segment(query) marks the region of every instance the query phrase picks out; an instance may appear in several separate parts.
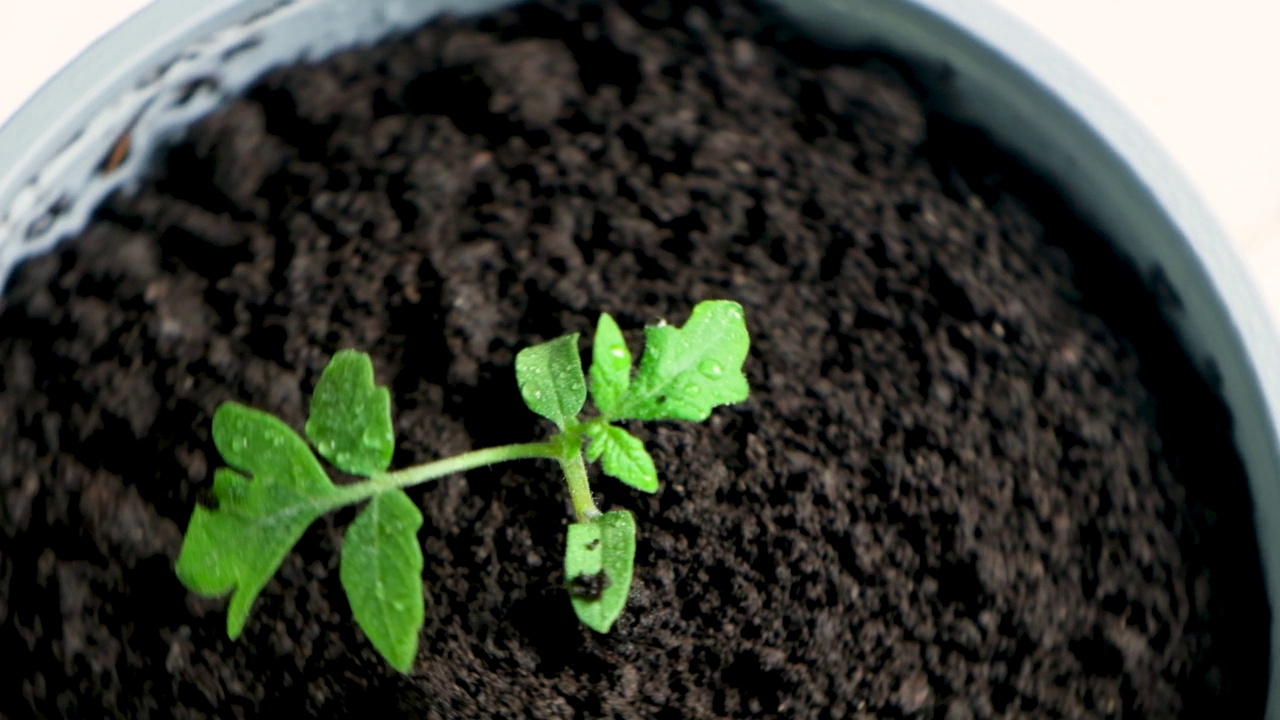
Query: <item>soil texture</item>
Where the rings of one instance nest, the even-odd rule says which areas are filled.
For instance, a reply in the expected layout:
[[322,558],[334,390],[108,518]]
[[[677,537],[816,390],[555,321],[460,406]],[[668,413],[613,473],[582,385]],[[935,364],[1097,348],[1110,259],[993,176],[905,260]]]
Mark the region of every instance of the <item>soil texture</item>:
[[[172,146],[145,185],[111,199],[81,236],[23,267],[0,302],[0,586],[0,716],[228,718],[302,713],[326,717],[512,718],[1081,718],[1260,717],[1265,688],[1268,623],[1247,492],[1225,409],[1180,351],[1138,278],[1040,186],[976,137],[936,119],[890,60],[819,50],[755,9],[734,1],[588,3],[552,0],[476,20],[446,20],[379,46],[276,72]],[[751,398],[702,424],[635,424],[656,460],[663,487],[649,496],[598,477],[602,506],[632,509],[640,529],[634,596],[612,634],[600,636],[576,624],[560,567],[569,500],[553,464],[527,461],[477,471],[410,492],[423,509],[427,619],[414,672],[394,673],[356,630],[338,580],[338,550],[350,509],[314,524],[260,597],[240,640],[226,639],[224,602],[189,595],[172,574],[187,519],[221,463],[209,436],[213,409],[233,398],[276,413],[300,430],[309,394],[330,354],[348,346],[368,351],[393,396],[398,467],[478,447],[544,437],[551,428],[521,405],[511,366],[519,348],[572,331],[590,335],[600,311],[614,314],[638,354],[643,325],[661,318],[680,324],[699,299],[739,300],[752,333]]]

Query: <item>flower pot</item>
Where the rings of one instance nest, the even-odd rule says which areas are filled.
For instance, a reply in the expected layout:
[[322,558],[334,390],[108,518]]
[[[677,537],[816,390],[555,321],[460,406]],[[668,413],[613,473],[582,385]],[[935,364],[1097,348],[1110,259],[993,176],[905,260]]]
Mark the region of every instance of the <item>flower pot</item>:
[[[1176,173],[1127,118],[1087,80],[1022,27],[993,8],[955,8],[940,2],[853,4],[816,0],[796,0],[779,5],[784,13],[822,43],[892,54],[889,62],[913,78],[945,117],[978,127],[1041,176],[1083,220],[1109,239],[1158,297],[1187,354],[1220,393],[1230,410],[1233,435],[1251,492],[1268,597],[1276,597],[1278,543],[1276,482],[1280,463],[1275,420],[1280,401],[1280,376],[1264,360],[1278,356],[1274,330],[1262,320],[1261,306],[1213,222]],[[441,12],[482,12],[504,3],[419,3],[322,0],[282,4],[265,2],[225,2],[208,5],[195,13],[179,2],[157,2],[96,45],[41,92],[0,133],[0,267],[0,275],[6,275],[14,263],[25,258],[47,258],[34,275],[48,274],[57,269],[47,255],[61,238],[82,228],[101,201],[114,190],[144,187],[143,175],[156,167],[156,149],[177,142],[178,148],[168,161],[171,167],[211,168],[210,177],[177,174],[178,181],[210,188],[230,203],[221,221],[216,214],[225,208],[205,208],[202,223],[254,222],[255,215],[291,201],[286,193],[264,197],[255,195],[265,176],[230,172],[213,157],[221,146],[240,159],[276,152],[270,145],[236,147],[236,138],[255,137],[253,124],[274,122],[249,115],[248,125],[217,121],[204,137],[218,136],[221,145],[184,142],[181,134],[196,119],[245,89],[266,69],[299,59],[315,58],[413,26]],[[487,333],[467,336],[440,334],[455,362],[438,361],[414,336],[386,338],[377,325],[339,329],[321,319],[302,348],[291,338],[279,339],[271,328],[287,319],[287,313],[245,319],[235,302],[256,290],[239,282],[231,265],[244,263],[273,242],[273,232],[321,245],[329,243],[335,253],[367,233],[360,227],[343,228],[337,220],[328,230],[289,225],[254,234],[232,248],[222,292],[230,304],[189,307],[175,300],[191,289],[156,283],[152,277],[134,278],[148,288],[138,296],[155,309],[146,331],[155,335],[159,344],[203,343],[204,356],[189,359],[212,366],[211,376],[238,376],[225,341],[194,336],[200,325],[242,324],[250,328],[241,340],[272,363],[260,370],[263,376],[206,393],[229,400],[256,387],[254,396],[239,398],[275,410],[297,428],[304,404],[301,392],[324,344],[378,347],[410,368],[427,364],[427,370],[401,371],[388,380],[403,397],[401,410],[418,423],[429,423],[431,408],[488,403],[504,409],[508,376],[515,318],[490,317]],[[105,514],[148,517],[147,506],[192,506],[191,488],[144,498],[126,486],[85,482],[69,496],[31,502],[40,492],[42,478],[22,472],[15,454],[9,467],[1,468],[13,517],[31,516],[33,507],[53,507],[59,502],[76,506],[91,531],[101,533]],[[693,714],[714,713],[718,704],[732,704],[743,712],[787,712],[784,698],[751,694],[777,681],[786,656],[742,653],[732,657],[701,658],[700,663],[723,665],[726,687],[700,696],[697,688],[689,688]],[[176,674],[196,662],[210,662],[205,648],[192,646],[190,635],[178,633],[132,645],[116,636],[87,634],[73,624],[61,629],[59,651],[67,658],[68,676],[112,673],[87,658],[110,657],[109,647],[166,647],[165,669]],[[324,655],[338,650],[317,638],[271,627],[291,622],[290,607],[305,607],[310,614],[333,624],[337,601],[286,583],[287,599],[263,599],[255,613],[267,617],[257,638],[285,658],[289,653]],[[764,408],[748,408],[748,414],[715,419],[698,447],[720,449],[742,444],[743,457],[775,472],[782,505],[793,495],[802,496],[821,473],[808,470],[786,478],[780,456],[751,443],[750,418],[765,416]],[[171,427],[150,429],[160,439],[151,456],[137,459],[145,474],[195,473],[200,464],[219,465],[218,458],[208,455],[207,422],[182,428],[182,413],[170,418]],[[851,477],[868,479],[889,498],[896,492],[887,480],[916,460],[920,448],[938,445],[940,439],[898,427],[908,421],[889,413],[888,436],[910,436],[910,448],[878,453],[850,448]],[[144,435],[148,428],[128,428],[129,404],[163,402],[152,395],[109,397],[102,400],[124,409],[113,420],[89,414],[66,427],[49,429],[45,444],[67,443],[74,434],[89,445],[82,463],[93,463],[95,453],[105,453],[114,440],[130,431]],[[510,632],[494,618],[514,618],[527,635],[514,639],[552,646],[557,637],[535,637],[540,616],[554,614],[562,598],[544,585],[541,592],[528,590],[504,617],[495,613],[493,598],[475,600],[482,609],[464,621],[480,634]],[[102,547],[129,547],[139,565],[167,564],[181,526],[171,521],[150,526],[141,536],[109,533],[98,541]],[[964,703],[940,697],[925,674],[904,679],[889,694],[898,713],[911,714],[926,712],[963,714]],[[436,77],[455,93],[443,104],[427,95],[415,95],[419,115],[449,116],[475,104],[477,113],[499,116],[506,112],[507,102],[490,96],[482,104],[466,94],[465,77]],[[521,519],[532,531],[495,529],[486,525],[484,515],[474,518],[481,532],[527,554],[535,566],[548,561],[536,546],[524,547],[534,537],[555,537],[558,518],[539,515]],[[541,221],[514,221],[517,228],[538,227],[534,250],[548,267],[573,271],[573,237],[558,237],[555,213]],[[64,547],[51,545],[47,552],[22,551],[35,559],[32,587],[53,588],[61,573],[97,563],[97,557],[81,557]],[[138,598],[138,613],[191,613],[190,623],[209,625],[217,616],[219,604],[187,599],[176,587],[154,588],[160,598],[152,605]],[[439,279],[412,272],[388,271],[397,312],[416,318],[423,288],[439,288]],[[412,445],[412,453],[438,453],[465,448],[468,436],[504,439],[506,431],[470,423],[436,425],[442,446]],[[1075,641],[1070,650],[1083,663],[1124,664],[1128,648],[1113,636]],[[350,267],[313,268],[296,276],[283,272],[272,282],[328,289],[346,272],[359,273],[363,255],[347,255]],[[656,590],[642,591],[634,600],[638,619],[649,611],[653,623],[678,622],[682,614],[698,615],[698,604],[687,599],[681,610],[673,612]],[[194,687],[214,706],[233,696],[245,703],[260,702],[233,677],[212,677]],[[653,539],[650,558],[687,557],[695,551],[699,536],[686,525],[682,531]],[[865,308],[832,308],[835,325],[870,333],[892,324],[892,319]],[[760,500],[751,489],[734,486],[733,475],[746,476],[752,469],[713,462],[703,470],[723,484],[722,494]],[[157,233],[172,262],[181,263],[193,245],[210,240],[184,223],[184,235]],[[126,278],[149,259],[145,244],[127,241],[115,251],[122,260],[108,274]],[[838,557],[838,564],[859,568],[859,554],[873,552],[876,541],[851,530],[830,543],[846,547],[849,556]],[[775,323],[756,328],[763,347],[778,347],[781,338],[812,338],[812,329]],[[92,613],[129,616],[129,608],[95,606],[93,601],[49,589],[49,601]],[[652,431],[655,444],[670,458],[682,458],[695,440],[666,428]],[[461,292],[425,300],[455,313],[462,309],[485,318],[485,303],[476,304],[476,297]],[[307,117],[309,108],[284,103],[270,89],[258,91],[261,104],[284,109],[297,127],[325,122]],[[591,319],[558,317],[540,320],[521,330],[521,335],[542,335],[572,329]],[[488,492],[484,482],[472,481],[470,492],[450,490],[431,496],[467,515],[468,496]],[[31,680],[20,689],[35,708],[74,709],[47,694],[39,681]],[[956,597],[958,576],[920,577],[928,597]],[[510,476],[485,475],[488,486],[498,486],[504,499],[533,501]],[[626,658],[638,655],[634,637],[618,646],[598,645],[609,641],[591,637],[575,640],[573,647],[605,648]],[[580,697],[545,710],[550,715],[603,712],[602,707]],[[958,282],[943,268],[928,275],[929,292],[955,295]],[[459,253],[431,259],[436,267],[456,265],[461,273],[488,259]],[[451,545],[437,538],[425,540],[429,555],[462,555],[472,551],[465,542]],[[694,481],[671,477],[669,492],[653,502],[696,496]],[[109,211],[123,227],[149,211],[119,200]],[[344,696],[348,713],[361,704],[395,703],[384,694],[348,692]],[[471,156],[467,172],[480,176],[505,159],[477,151]],[[1079,363],[1079,355],[1095,352],[1074,341],[1063,344],[1051,362]],[[799,251],[782,242],[764,252],[746,240],[741,251],[748,259]],[[518,712],[519,701],[491,689],[490,713]],[[670,246],[655,245],[654,252],[695,253],[694,229]],[[727,273],[701,286],[751,292],[749,284]],[[970,573],[987,583],[1008,570],[979,559]],[[415,210],[399,220],[413,232],[425,233],[431,218]],[[1000,617],[975,618],[974,632],[1004,634]],[[121,705],[121,712],[161,714],[162,710],[135,698]],[[999,336],[1009,332],[999,322],[976,314],[968,320]],[[456,591],[469,578],[439,569],[437,582]],[[442,184],[435,192],[447,198],[452,175],[432,178],[428,172],[412,182]],[[312,544],[335,543],[338,524],[328,524],[312,538]],[[1122,691],[1114,699],[1092,698],[1101,714],[1116,709],[1107,702],[1135,702]],[[741,208],[743,216],[763,215],[756,223],[772,222],[768,214],[788,211],[784,204],[761,211]],[[1275,714],[1277,669],[1273,661],[1269,677],[1268,712]],[[334,691],[322,683],[307,690],[319,708]],[[679,313],[679,301],[660,298],[639,305]],[[900,223],[912,223],[931,209],[900,207]],[[735,61],[748,68],[755,60],[749,47],[740,46]],[[376,287],[365,286],[359,301],[369,305],[381,298]],[[677,580],[658,577],[651,585],[678,594]],[[994,702],[993,712],[1016,712],[1019,708],[1008,698]],[[573,288],[558,287],[534,298],[542,303],[557,293],[571,298]],[[432,147],[431,156],[446,157],[459,146],[448,143]],[[380,677],[381,690],[394,686],[412,694],[412,686]],[[69,384],[78,379],[76,367],[55,368]],[[91,237],[88,247],[118,240],[117,235]],[[113,463],[101,472],[126,476],[128,468]],[[771,528],[742,524],[772,542]],[[423,317],[425,334],[441,318],[427,312]],[[324,573],[334,569],[319,559],[306,570]],[[22,408],[13,416],[32,427],[32,414]],[[1091,442],[1091,429],[1077,428],[1080,445]],[[670,223],[687,215],[676,207],[661,222]],[[363,640],[352,631],[343,637],[354,649]],[[185,407],[187,417],[199,417],[208,407]],[[94,297],[94,279],[75,292]],[[138,358],[122,357],[117,361],[123,373]],[[295,559],[289,570],[291,578],[302,574],[301,562]],[[620,669],[620,685],[640,683],[644,678],[628,678]],[[88,329],[94,327],[92,312],[77,322]],[[428,376],[430,388],[416,382],[413,371]],[[854,586],[874,588],[874,578],[861,578]],[[620,308],[636,317],[641,310],[618,301]],[[538,428],[528,419],[514,422],[530,432]],[[95,580],[108,587],[121,580],[105,576]],[[1122,608],[1113,613],[1138,623],[1132,613]],[[111,378],[95,377],[91,382],[110,388]],[[23,452],[37,453],[40,444],[32,439]],[[1126,601],[1121,596],[1097,599],[1102,604]],[[750,627],[728,629],[728,634],[750,634]],[[472,658],[475,663],[500,662],[492,656]],[[1125,507],[1126,498],[1109,498],[1106,503]],[[938,472],[945,474],[947,465],[965,462],[962,458],[945,462]],[[436,618],[438,630],[457,620]],[[981,198],[970,194],[975,211],[981,211]],[[343,182],[356,187],[363,181],[355,175]],[[654,177],[655,183],[678,181],[679,171],[674,178]],[[840,255],[857,246],[858,239],[850,239]],[[197,438],[190,447],[179,447],[190,434]],[[927,536],[933,518],[917,528]],[[309,163],[325,155],[317,145]],[[169,698],[170,689],[159,688],[156,697]],[[445,387],[469,388],[451,396]],[[927,392],[947,394],[940,383]],[[756,299],[762,318],[768,303]],[[315,181],[298,175],[299,187]],[[458,527],[443,527],[442,532],[460,534]],[[554,508],[554,494],[540,501]],[[48,311],[47,307],[31,311],[32,318]],[[1243,708],[1257,705],[1251,699],[1240,701]],[[552,116],[566,109],[542,108]],[[299,246],[286,255],[312,251]],[[661,275],[662,270],[644,267],[642,271]],[[29,629],[26,617],[14,626]],[[153,227],[135,228],[142,234],[153,232]],[[374,229],[372,241],[385,241]],[[895,259],[885,254],[884,264],[892,265]],[[484,652],[501,652],[488,643]],[[892,165],[899,159],[874,159]],[[27,368],[26,375],[48,370]],[[44,642],[33,634],[27,643]],[[918,122],[905,132],[922,130]],[[551,672],[541,667],[521,671]],[[417,171],[402,167],[406,177]],[[701,570],[680,569],[695,576]],[[682,159],[667,159],[678,167]],[[124,487],[110,493],[104,487]],[[1041,637],[1036,642],[1059,642]],[[485,544],[481,554],[493,551]]]

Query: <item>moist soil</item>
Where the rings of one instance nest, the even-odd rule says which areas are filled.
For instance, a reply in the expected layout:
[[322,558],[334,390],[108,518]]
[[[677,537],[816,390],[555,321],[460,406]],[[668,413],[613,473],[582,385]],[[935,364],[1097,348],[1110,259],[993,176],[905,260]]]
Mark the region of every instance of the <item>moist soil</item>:
[[[1159,320],[1178,298],[1146,294],[1136,276],[1044,189],[975,136],[938,120],[889,60],[820,51],[748,6],[711,2],[536,5],[478,20],[448,20],[386,44],[275,73],[172,146],[147,182],[110,200],[80,238],[21,268],[0,308],[0,560],[0,715],[236,718],[286,712],[323,716],[458,718],[524,717],[1071,718],[1260,717],[1265,687],[1268,623],[1247,492],[1227,413]],[[515,351],[569,331],[590,334],[600,311],[614,314],[638,353],[645,322],[682,322],[697,300],[728,297],[743,303],[754,343],[746,366],[753,395],[701,424],[652,423],[631,427],[650,445],[663,487],[647,496],[600,477],[601,506],[631,509],[640,525],[636,580],[627,610],[608,636],[576,623],[560,564],[569,504],[554,464],[522,460],[410,491],[424,513],[426,617],[414,671],[398,675],[376,655],[353,623],[335,570],[349,509],[315,523],[263,592],[239,641],[226,639],[224,602],[189,595],[172,573],[186,522],[221,462],[210,440],[210,415],[223,400],[247,401],[301,428],[310,391],[330,354],[346,346],[367,350],[394,398],[398,467],[482,446],[544,437],[551,428],[522,406],[512,375]]]

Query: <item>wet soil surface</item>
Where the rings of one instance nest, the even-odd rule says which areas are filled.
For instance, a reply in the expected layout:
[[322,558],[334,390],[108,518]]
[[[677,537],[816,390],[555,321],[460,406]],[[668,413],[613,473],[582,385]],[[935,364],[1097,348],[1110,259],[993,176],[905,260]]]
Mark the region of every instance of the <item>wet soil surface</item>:
[[[655,2],[595,5],[552,2],[479,20],[447,21],[378,47],[275,73],[174,145],[147,184],[111,200],[81,237],[21,269],[0,306],[0,557],[0,715],[236,718],[280,713],[372,717],[1164,718],[1261,716],[1268,624],[1245,485],[1224,409],[1179,351],[1137,278],[1051,197],[974,137],[937,120],[886,60],[819,51],[739,2]],[[427,620],[413,673],[392,672],[356,630],[337,577],[338,551],[350,509],[314,524],[262,594],[239,641],[226,639],[224,602],[190,596],[172,574],[184,526],[220,463],[209,436],[213,409],[232,398],[272,411],[300,429],[310,391],[330,353],[347,346],[368,350],[394,397],[398,465],[547,434],[551,429],[520,404],[512,356],[528,343],[593,329],[599,312],[613,313],[638,353],[645,322],[682,322],[696,301],[731,297],[744,305],[752,335],[749,401],[716,411],[706,424],[635,424],[656,460],[663,487],[650,497],[600,477],[601,505],[632,509],[640,528],[634,596],[612,634],[596,635],[574,621],[560,564],[569,502],[553,464],[526,461],[478,471],[410,492],[425,514]]]

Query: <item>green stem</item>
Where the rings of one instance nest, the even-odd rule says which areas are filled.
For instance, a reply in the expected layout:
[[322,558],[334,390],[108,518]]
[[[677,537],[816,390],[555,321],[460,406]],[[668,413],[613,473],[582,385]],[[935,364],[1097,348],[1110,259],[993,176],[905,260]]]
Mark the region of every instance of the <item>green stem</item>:
[[457,473],[502,462],[524,459],[554,459],[559,463],[565,476],[575,514],[580,523],[602,516],[592,497],[582,451],[582,441],[577,427],[548,441],[507,445],[481,449],[375,476],[363,481],[339,487],[336,494],[324,496],[325,511],[364,501],[389,490],[406,488]]
[[601,516],[601,512],[595,504],[590,488],[582,450],[581,438],[574,434],[567,434],[562,445],[562,452],[557,458],[565,475],[575,514],[579,522],[586,522]]
[[331,509],[362,501],[391,489],[402,489],[446,476],[502,462],[524,459],[555,459],[564,464],[563,452],[558,442],[534,442],[493,447],[476,450],[372,477],[362,482],[341,486],[338,493],[329,497],[329,505]]

